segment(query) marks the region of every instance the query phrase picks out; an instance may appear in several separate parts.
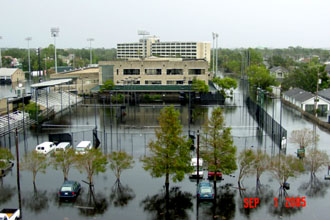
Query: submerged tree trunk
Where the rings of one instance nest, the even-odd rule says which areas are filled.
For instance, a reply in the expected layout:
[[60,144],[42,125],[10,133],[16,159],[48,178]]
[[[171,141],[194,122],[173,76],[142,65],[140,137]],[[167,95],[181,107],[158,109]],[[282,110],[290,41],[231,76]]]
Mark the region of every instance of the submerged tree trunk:
[[166,173],[165,187],[166,191],[165,199],[166,201],[165,200],[166,204],[166,208],[165,219],[168,220],[170,219],[169,210],[169,173]]

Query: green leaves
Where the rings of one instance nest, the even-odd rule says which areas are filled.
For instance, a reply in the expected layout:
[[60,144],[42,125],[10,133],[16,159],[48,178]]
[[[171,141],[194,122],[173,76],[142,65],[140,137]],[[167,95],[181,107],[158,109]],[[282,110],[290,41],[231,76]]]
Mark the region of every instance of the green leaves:
[[107,163],[108,163],[107,158],[99,149],[97,149],[93,148],[89,150],[84,154],[78,154],[76,157],[76,168],[81,172],[86,172],[90,184],[92,184],[93,180],[93,176],[96,174],[105,172]]
[[192,82],[192,89],[196,92],[205,93],[209,92],[209,86],[204,82],[206,81],[196,79],[195,77]]
[[133,157],[129,155],[125,152],[121,151],[117,152],[114,152],[108,155],[108,156],[110,163],[110,169],[114,172],[117,179],[120,179],[120,176],[123,170],[132,168],[134,163]]
[[46,155],[36,152],[38,151],[33,150],[25,155],[23,158],[23,159],[20,164],[22,170],[24,170],[31,171],[33,175],[33,184],[35,184],[35,179],[38,172],[40,172],[45,173],[48,163]]
[[237,169],[236,160],[236,147],[233,143],[233,139],[231,133],[231,128],[225,128],[224,120],[221,108],[219,107],[213,110],[211,117],[207,123],[204,127],[204,133],[202,137],[200,152],[201,152],[201,156],[208,165],[208,170],[213,172],[220,171],[224,174],[229,174],[233,172]]
[[63,171],[64,179],[65,180],[69,179],[68,178],[68,174],[71,167],[72,166],[74,165],[76,157],[75,150],[71,148],[64,151],[57,151],[51,163],[52,163],[54,168],[57,170],[57,169],[61,169]]
[[155,130],[156,136],[156,140],[151,141],[148,146],[150,151],[149,155],[141,159],[143,163],[143,168],[148,171],[150,171],[151,177],[160,177],[165,175],[167,176],[172,175],[172,181],[180,181],[184,178],[184,174],[192,171],[192,167],[190,165],[190,141],[188,141],[186,137],[181,136],[182,132],[182,126],[179,120],[179,112],[175,110],[173,106],[163,108],[160,114],[159,121],[160,128]]
[[101,92],[105,91],[109,91],[113,89],[115,85],[114,84],[112,80],[110,79],[106,81],[102,84],[104,85],[101,85],[100,90]]
[[278,84],[275,77],[270,74],[269,70],[268,70],[263,66],[262,66],[253,65],[248,68],[249,81],[251,86],[255,86],[260,88],[264,90],[267,90],[270,86],[274,85],[274,86]]
[[232,90],[237,88],[237,81],[234,79],[229,77],[225,77],[221,79],[222,78],[215,77],[212,81],[221,88],[221,91],[220,91],[225,97],[227,96],[226,91],[231,90],[232,92]]

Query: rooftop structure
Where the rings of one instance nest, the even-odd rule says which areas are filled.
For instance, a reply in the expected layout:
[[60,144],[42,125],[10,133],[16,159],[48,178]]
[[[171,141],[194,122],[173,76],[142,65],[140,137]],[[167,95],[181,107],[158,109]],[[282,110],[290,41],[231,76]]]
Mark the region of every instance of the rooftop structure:
[[14,82],[17,83],[24,81],[25,77],[24,73],[21,69],[15,68],[0,68],[0,83],[7,83],[9,84]]

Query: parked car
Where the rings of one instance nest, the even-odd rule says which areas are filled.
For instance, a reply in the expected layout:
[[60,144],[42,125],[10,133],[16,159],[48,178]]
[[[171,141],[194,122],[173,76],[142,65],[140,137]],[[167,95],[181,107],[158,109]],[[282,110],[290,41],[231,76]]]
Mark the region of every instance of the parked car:
[[52,142],[43,142],[43,143],[36,146],[35,150],[39,153],[47,154],[51,152],[55,149],[56,145]]
[[59,191],[59,197],[62,198],[75,198],[79,195],[81,188],[81,184],[76,181],[64,181],[64,182],[61,187]]
[[88,150],[92,149],[92,145],[90,141],[81,141],[76,147],[76,153],[81,154],[85,154],[87,150]]
[[0,177],[2,177],[6,175],[6,171],[10,170],[14,165],[14,162],[10,161],[12,160],[0,159]]
[[217,171],[218,172],[208,171],[208,179],[212,179],[213,181],[214,175],[216,175],[216,179],[218,180],[222,180],[223,178],[222,177],[222,173]]
[[[191,173],[189,177],[192,178],[197,178],[197,158],[192,158],[191,161],[191,165],[194,169],[195,170]],[[203,178],[203,159],[199,158],[199,178]]]
[[72,147],[71,143],[67,142],[63,142],[59,143],[55,148],[55,155],[56,153],[56,152],[63,151],[65,151]]
[[203,200],[214,199],[214,191],[212,186],[208,181],[204,181],[200,183],[199,183],[197,191],[197,198]]
[[20,218],[20,210],[18,209],[2,209],[0,213],[0,220],[15,220]]

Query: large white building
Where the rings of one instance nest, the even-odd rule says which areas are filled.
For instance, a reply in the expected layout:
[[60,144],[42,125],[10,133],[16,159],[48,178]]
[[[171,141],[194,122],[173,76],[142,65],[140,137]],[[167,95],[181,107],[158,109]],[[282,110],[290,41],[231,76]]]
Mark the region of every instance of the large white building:
[[119,59],[136,58],[140,58],[153,56],[170,58],[171,57],[187,59],[204,59],[210,63],[211,56],[211,51],[210,53],[211,46],[210,42],[161,42],[159,38],[153,36],[146,38],[140,39],[140,41],[135,43],[121,43],[117,44],[117,58]]

